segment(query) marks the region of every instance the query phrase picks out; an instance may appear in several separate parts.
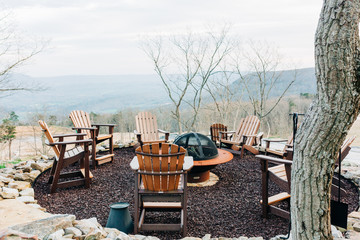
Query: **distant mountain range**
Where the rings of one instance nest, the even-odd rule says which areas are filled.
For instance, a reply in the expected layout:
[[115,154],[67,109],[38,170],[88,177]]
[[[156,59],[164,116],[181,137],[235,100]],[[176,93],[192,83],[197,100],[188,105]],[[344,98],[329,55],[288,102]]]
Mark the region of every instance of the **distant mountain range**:
[[[305,68],[303,69],[296,69],[296,80],[291,86],[286,93],[286,96],[294,95],[298,95],[301,93],[305,93],[316,94],[316,87],[315,68]],[[288,85],[294,78],[295,70],[286,70],[279,72],[268,72],[267,75],[272,76],[270,75],[279,76],[276,85],[272,88],[271,93],[268,97],[273,97],[280,96]],[[255,73],[249,73],[245,78],[251,83],[257,77]],[[244,101],[248,98],[246,90],[243,94]],[[232,84],[241,84],[241,80],[237,80]],[[252,86],[254,87],[249,91],[257,91],[256,86]],[[254,83],[259,82],[255,80]]]
[[[39,77],[33,77],[17,74],[12,77],[17,81],[28,82],[35,82],[45,88],[45,91],[27,92],[18,92],[8,97],[1,98],[0,105],[0,109],[5,112],[14,111],[18,114],[23,115],[29,112],[42,112],[45,108],[48,113],[67,113],[75,109],[81,109],[87,111],[92,111],[98,113],[111,113],[128,108],[137,109],[147,109],[156,107],[162,105],[170,104],[170,101],[165,91],[161,81],[157,75],[125,75],[103,76],[75,76]],[[297,80],[289,90],[287,95],[298,95],[301,93],[310,93],[312,94],[316,92],[316,84],[314,68],[298,69],[298,75]],[[281,89],[293,78],[293,70],[283,72],[277,86],[271,96],[276,96],[281,94]],[[239,81],[235,79],[234,84]]]

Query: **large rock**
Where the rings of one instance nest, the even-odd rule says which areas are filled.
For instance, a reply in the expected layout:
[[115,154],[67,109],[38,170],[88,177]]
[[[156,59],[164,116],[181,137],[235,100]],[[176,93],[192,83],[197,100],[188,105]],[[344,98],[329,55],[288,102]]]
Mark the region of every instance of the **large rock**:
[[47,238],[47,240],[58,240],[62,239],[65,233],[63,229],[61,229],[55,232],[50,234]]
[[348,217],[358,219],[360,219],[360,212],[355,211],[351,212],[348,216]]
[[35,235],[31,235],[20,232],[14,230],[8,229],[5,230],[0,232],[0,239],[8,240],[12,239],[13,240],[19,240],[23,239],[34,240],[38,240],[37,236]]
[[10,182],[8,185],[9,188],[12,188],[20,190],[20,191],[31,187],[31,186],[30,182],[24,181],[12,181],[14,182]]
[[13,179],[8,177],[6,177],[2,175],[0,175],[0,182],[2,182],[6,184],[7,184],[12,181],[13,181]]
[[35,170],[28,173],[16,173],[14,178],[15,180],[26,181],[33,182],[36,178],[41,172],[39,170]]
[[128,240],[136,238],[134,237],[135,238],[130,238],[130,236],[129,236],[123,232],[119,232],[121,233],[114,239],[117,240]]
[[31,167],[34,169],[38,170],[42,172],[46,170],[51,167],[53,163],[52,162],[48,163],[44,163],[38,162],[37,163],[33,163],[32,162]]
[[115,228],[104,228],[104,231],[109,234],[105,237],[107,238],[114,239],[119,235],[122,233],[122,232]]
[[15,198],[19,196],[19,193],[17,189],[10,188],[6,187],[2,187],[2,192],[0,192],[1,197],[5,199],[11,199]]
[[29,173],[17,173],[14,175],[14,179],[20,181],[26,181],[31,182],[31,177],[30,179]]
[[76,237],[80,237],[82,235],[82,231],[77,228],[73,227],[69,227],[65,229],[65,233],[66,235],[71,234]]
[[22,172],[27,173],[31,172],[32,168],[30,166],[24,165],[25,166],[21,166],[16,168],[17,170],[21,170]]
[[30,196],[34,197],[34,189],[32,188],[27,188],[25,189],[20,192],[21,197],[22,196]]
[[19,196],[21,197],[17,197],[16,199],[22,202],[27,203],[32,203],[36,204],[37,202],[38,201],[33,198],[35,197],[29,196]]
[[26,204],[15,199],[5,199],[7,200],[0,201],[0,228],[4,228],[12,226],[16,224],[19,224],[31,222],[40,219],[46,218],[51,216],[51,214],[47,213],[44,212],[33,207],[26,205]]
[[31,180],[32,182],[42,173],[38,170],[33,170],[35,171],[31,171],[29,174]]
[[97,221],[97,219],[95,218],[89,218],[91,219],[87,219],[79,220],[74,222],[74,227],[75,227],[81,230],[85,235],[92,234],[98,234],[99,231],[100,235],[103,239],[104,238],[107,236],[107,233]]
[[39,238],[42,239],[59,230],[61,230],[72,226],[74,219],[75,221],[75,216],[73,215],[65,215],[58,214],[60,215],[54,215],[47,218],[40,219],[32,222],[13,226],[12,225],[11,229],[23,232],[29,234],[34,234],[38,235]]
[[29,203],[29,204],[26,205],[29,206],[30,206],[45,212],[46,210],[46,209],[42,207],[38,204]]
[[17,171],[15,169],[11,168],[2,168],[4,169],[0,169],[0,175],[1,175],[5,176],[10,177],[16,173]]

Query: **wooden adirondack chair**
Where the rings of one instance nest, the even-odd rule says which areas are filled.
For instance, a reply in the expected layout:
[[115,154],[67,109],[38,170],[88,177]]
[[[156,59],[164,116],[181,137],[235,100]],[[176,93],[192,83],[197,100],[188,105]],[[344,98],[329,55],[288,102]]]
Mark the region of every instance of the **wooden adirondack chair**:
[[[220,148],[222,143],[230,147],[235,151],[231,151],[235,153],[241,149],[241,157],[243,157],[244,149],[245,149],[256,155],[259,154],[259,150],[255,146],[260,146],[263,133],[262,132],[258,133],[260,126],[260,120],[255,116],[248,116],[245,118],[241,119],[239,127],[236,131],[230,131],[224,132],[220,131]],[[223,137],[225,133],[227,138]]]
[[[263,140],[265,143],[265,154],[267,155],[268,153],[282,157],[284,159],[292,159],[292,156],[288,156],[288,154],[292,154],[292,151],[288,151],[289,148],[290,150],[293,146],[293,138],[292,136],[288,138],[290,139],[284,140],[286,139],[263,139]],[[287,142],[282,150],[278,150],[270,148],[270,144],[273,142]]]
[[[131,168],[135,171],[135,206],[134,229],[135,235],[139,231],[181,231],[185,236],[187,231],[187,172],[193,167],[193,161],[192,157],[185,157],[186,150],[184,148],[174,144],[160,143],[146,144],[139,147],[135,150],[136,155],[130,163]],[[144,223],[146,211],[179,211],[181,216],[181,222],[176,224],[156,224]]]
[[[292,155],[293,157],[292,150],[288,148],[287,151],[292,153],[287,155],[287,159],[280,159],[268,156],[262,155],[257,155],[256,157],[260,158],[261,162],[262,178],[262,198],[261,202],[262,206],[263,217],[267,218],[269,212],[276,215],[289,219],[289,212],[277,207],[276,205],[285,200],[289,200],[290,196],[291,182],[291,175]],[[275,195],[270,197],[268,195],[268,183],[269,179],[278,185],[284,192]],[[350,150],[350,144],[354,141],[355,137],[352,137],[345,140],[341,148],[341,158],[344,159]],[[336,197],[338,194],[338,188],[335,184],[331,184],[332,192]],[[341,188],[341,195],[347,194],[345,190]],[[276,164],[273,167],[269,167],[269,163]]]
[[[82,140],[82,138],[86,135],[78,133],[74,134],[52,135],[47,125],[44,121],[40,120],[38,122],[48,141],[45,143],[49,146],[51,146],[55,153],[56,160],[55,160],[51,169],[50,176],[48,183],[51,184],[50,193],[54,193],[57,188],[62,188],[83,185],[87,188],[89,188],[92,175],[89,169],[89,145],[91,142],[91,140]],[[79,171],[68,172],[66,173],[61,173],[62,169],[80,160]],[[81,140],[72,141],[64,141],[64,138],[69,137],[73,137],[75,136]],[[67,150],[67,146],[74,144],[82,144],[83,146],[78,145],[71,149]],[[59,182],[61,178],[71,178],[71,180]],[[60,140],[56,142],[54,139],[56,138]]]
[[[115,124],[92,124],[90,120],[89,114],[83,111],[76,110],[71,112],[69,117],[72,121],[74,126],[73,129],[79,133],[83,133],[82,132],[86,133],[85,139],[92,139],[91,155],[92,165],[94,169],[96,166],[107,162],[111,162],[114,160],[113,143],[113,131]],[[109,141],[109,154],[101,155],[96,153],[96,145],[107,140]],[[110,131],[105,135],[99,135],[101,126],[108,127]]]
[[[142,145],[148,143],[161,143],[168,142],[169,135],[170,133],[166,131],[159,129],[158,129],[156,116],[152,114],[149,112],[141,112],[135,116],[136,124],[136,130],[133,132],[136,134],[139,144]],[[159,133],[161,133],[165,134],[165,139],[160,139],[159,137]]]
[[[210,126],[210,128],[211,140],[216,144],[220,144],[220,132],[227,132],[228,130],[226,125],[219,123],[215,123]],[[227,139],[227,134],[225,133],[222,136],[223,139]]]

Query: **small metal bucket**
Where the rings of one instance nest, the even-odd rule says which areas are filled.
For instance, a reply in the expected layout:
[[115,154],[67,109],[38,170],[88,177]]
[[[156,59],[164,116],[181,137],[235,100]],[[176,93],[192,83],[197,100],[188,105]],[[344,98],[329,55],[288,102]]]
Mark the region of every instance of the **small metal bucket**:
[[111,228],[115,228],[125,233],[129,233],[133,231],[133,222],[128,208],[129,204],[129,203],[122,202],[118,202],[110,205],[110,211],[106,226],[106,227]]

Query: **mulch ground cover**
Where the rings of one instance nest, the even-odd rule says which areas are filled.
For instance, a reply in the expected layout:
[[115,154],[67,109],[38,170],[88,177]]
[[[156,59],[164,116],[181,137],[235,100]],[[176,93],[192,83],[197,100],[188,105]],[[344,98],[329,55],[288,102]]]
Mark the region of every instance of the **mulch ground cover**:
[[[219,182],[213,186],[207,187],[188,187],[188,236],[201,237],[208,233],[215,237],[221,237],[260,236],[269,238],[279,234],[286,234],[288,230],[288,221],[279,217],[271,215],[269,219],[262,219],[261,214],[261,208],[259,202],[261,198],[261,178],[260,163],[254,156],[249,154],[242,159],[235,155],[233,160],[225,164],[219,165],[211,171],[219,177]],[[49,194],[49,186],[47,182],[49,175],[48,171],[41,175],[34,185],[36,198],[41,206],[45,207],[50,213],[65,214],[74,214],[79,219],[96,217],[102,226],[106,225],[110,210],[109,205],[116,202],[130,202],[129,211],[133,218],[134,208],[134,174],[130,168],[129,164],[135,154],[132,148],[115,149],[115,162],[102,165],[95,170],[91,170],[94,176],[92,183],[89,189],[78,187],[57,190],[55,194]],[[345,189],[349,193],[341,199],[349,205],[349,212],[353,211],[358,208],[359,199],[356,186],[346,181]],[[179,239],[182,235],[172,232],[145,232],[144,235],[152,235],[164,239]],[[270,194],[280,193],[280,189],[275,184],[270,184]],[[166,218],[166,212],[155,216],[155,218]]]

